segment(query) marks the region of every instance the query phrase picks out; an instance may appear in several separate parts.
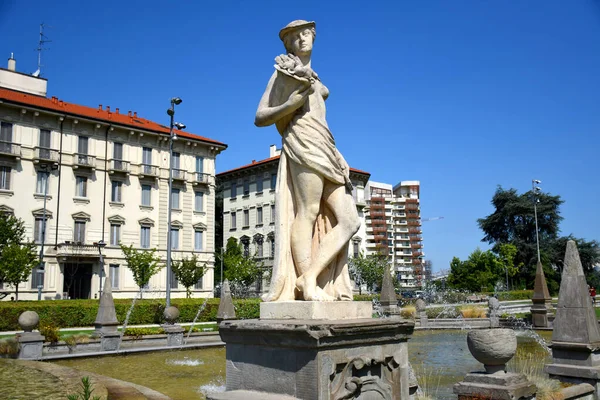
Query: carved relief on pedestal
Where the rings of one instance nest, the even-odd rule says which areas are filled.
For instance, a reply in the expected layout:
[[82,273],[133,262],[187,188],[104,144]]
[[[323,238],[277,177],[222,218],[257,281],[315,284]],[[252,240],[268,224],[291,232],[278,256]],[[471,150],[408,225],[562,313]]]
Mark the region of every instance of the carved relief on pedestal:
[[328,356],[323,365],[325,367],[329,367],[330,399],[333,400],[354,399],[361,400],[377,400],[381,399],[390,400],[398,398],[399,388],[394,388],[394,382],[399,382],[398,377],[400,364],[394,356],[385,357],[380,359],[365,356],[357,357],[346,363],[339,363],[335,365]]

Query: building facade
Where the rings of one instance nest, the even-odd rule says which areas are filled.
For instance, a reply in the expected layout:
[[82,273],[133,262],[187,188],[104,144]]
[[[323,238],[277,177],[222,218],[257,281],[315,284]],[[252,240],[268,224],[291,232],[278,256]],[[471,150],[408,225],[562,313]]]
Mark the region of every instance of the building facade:
[[[167,228],[169,159],[169,128],[138,116],[136,112],[126,112],[101,106],[94,108],[68,103],[55,97],[46,98],[46,80],[17,72],[12,58],[7,69],[0,69],[0,212],[13,214],[24,221],[28,238],[35,240],[39,251],[43,250],[43,268],[35,269],[30,279],[19,286],[19,299],[37,299],[40,285],[43,299],[80,298],[97,298],[101,287],[101,276],[110,276],[115,297],[134,297],[139,291],[127,267],[119,244],[130,245],[138,249],[156,249],[161,260],[166,260],[167,234],[171,234],[173,260],[195,255],[208,266],[207,274],[194,286],[195,297],[212,297],[213,287],[215,204],[215,158],[227,146],[217,141],[178,130],[173,156],[172,224]],[[143,297],[164,297],[167,283],[165,267],[151,279]],[[172,297],[185,297],[185,289],[171,277]],[[5,284],[0,290],[15,291]]]
[[402,288],[411,289],[416,289],[421,287],[425,275],[423,261],[424,255],[423,251],[420,206],[420,181],[403,181],[394,186],[384,183],[369,181],[365,189],[366,195],[366,244],[367,254],[374,254],[379,253],[388,256],[396,272],[396,276]]
[[[269,158],[251,163],[216,175],[219,201],[223,202],[222,211],[223,218],[222,227],[223,248],[230,237],[236,238],[242,245],[245,254],[262,261],[266,269],[272,268],[275,245],[275,214],[276,210],[275,195],[280,150],[271,144]],[[365,204],[365,187],[371,174],[366,172],[350,168],[350,177],[354,186],[353,195],[361,222],[361,227],[352,240],[349,247],[349,257],[356,256],[361,252],[366,251],[366,231],[364,211]],[[267,290],[266,284],[261,286],[260,290]]]

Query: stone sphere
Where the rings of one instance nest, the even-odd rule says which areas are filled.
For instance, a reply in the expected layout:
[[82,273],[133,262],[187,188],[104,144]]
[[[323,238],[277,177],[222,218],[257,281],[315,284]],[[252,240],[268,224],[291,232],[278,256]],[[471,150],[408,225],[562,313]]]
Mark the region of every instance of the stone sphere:
[[488,301],[488,306],[490,309],[497,310],[500,308],[500,303],[498,299],[494,297],[490,297]]
[[424,312],[426,309],[426,303],[422,298],[418,298],[415,303],[416,311],[419,312]]
[[31,332],[38,325],[39,321],[39,316],[36,312],[32,311],[25,311],[18,317],[18,322],[22,329],[26,332]]
[[469,350],[475,359],[484,364],[485,368],[488,373],[500,372],[505,370],[505,365],[515,354],[517,347],[517,340],[514,331],[510,329],[483,329],[481,330],[471,330],[467,336],[467,341]]
[[177,307],[173,306],[171,306],[164,309],[163,315],[165,319],[168,323],[174,323],[179,317],[180,313]]

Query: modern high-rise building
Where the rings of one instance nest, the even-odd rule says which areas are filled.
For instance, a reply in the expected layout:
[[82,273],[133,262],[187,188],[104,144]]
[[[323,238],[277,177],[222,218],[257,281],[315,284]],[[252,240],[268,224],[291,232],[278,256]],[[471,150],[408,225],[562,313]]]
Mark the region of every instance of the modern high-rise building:
[[[213,283],[215,207],[215,158],[228,146],[218,141],[182,131],[176,131],[178,139],[174,142],[172,192],[168,191],[170,128],[141,117],[136,113],[100,105],[94,108],[66,102],[56,97],[47,98],[47,79],[17,72],[15,60],[11,58],[7,69],[0,68],[0,212],[13,214],[24,221],[27,237],[38,243],[38,252],[43,249],[43,268],[35,268],[28,281],[19,285],[19,299],[37,299],[39,286],[43,299],[80,298],[95,298],[99,294],[102,276],[110,276],[115,297],[133,297],[138,290],[118,244],[130,245],[141,250],[156,248],[161,261],[166,259],[167,235],[171,235],[173,260],[194,255],[209,267],[207,273],[193,288],[195,297],[213,297]],[[145,297],[164,297],[167,285],[166,268],[151,278]],[[171,275],[169,279],[173,297],[185,297],[185,289]],[[172,200],[172,223],[167,227],[169,194]],[[14,288],[0,282],[0,290],[14,292]]]
[[424,278],[423,263],[423,252],[420,207],[420,181],[403,181],[394,186],[384,183],[369,181],[366,186],[365,193],[367,205],[365,209],[367,241],[366,246],[367,254],[378,254],[387,255],[396,272],[396,276],[402,288],[413,289],[421,287]]
[[[222,235],[224,248],[230,237],[234,237],[242,244],[244,253],[263,262],[266,268],[272,268],[276,238],[275,233],[275,214],[276,210],[275,191],[280,154],[280,150],[271,144],[269,158],[258,161],[254,160],[249,164],[217,174],[218,201],[222,201]],[[365,187],[370,176],[368,172],[350,168],[350,178],[353,184],[353,195],[361,221],[361,227],[351,241],[349,248],[349,257],[356,256],[366,250],[366,233],[365,218],[363,210],[365,206]],[[264,283],[259,289],[263,291],[267,289]]]

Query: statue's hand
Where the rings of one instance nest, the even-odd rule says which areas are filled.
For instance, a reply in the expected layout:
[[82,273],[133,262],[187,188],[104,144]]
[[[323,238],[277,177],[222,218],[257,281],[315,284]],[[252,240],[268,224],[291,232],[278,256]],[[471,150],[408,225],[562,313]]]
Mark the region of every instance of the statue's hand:
[[307,86],[302,86],[291,93],[287,101],[288,105],[293,108],[296,109],[303,105],[308,97],[314,90],[310,84]]

